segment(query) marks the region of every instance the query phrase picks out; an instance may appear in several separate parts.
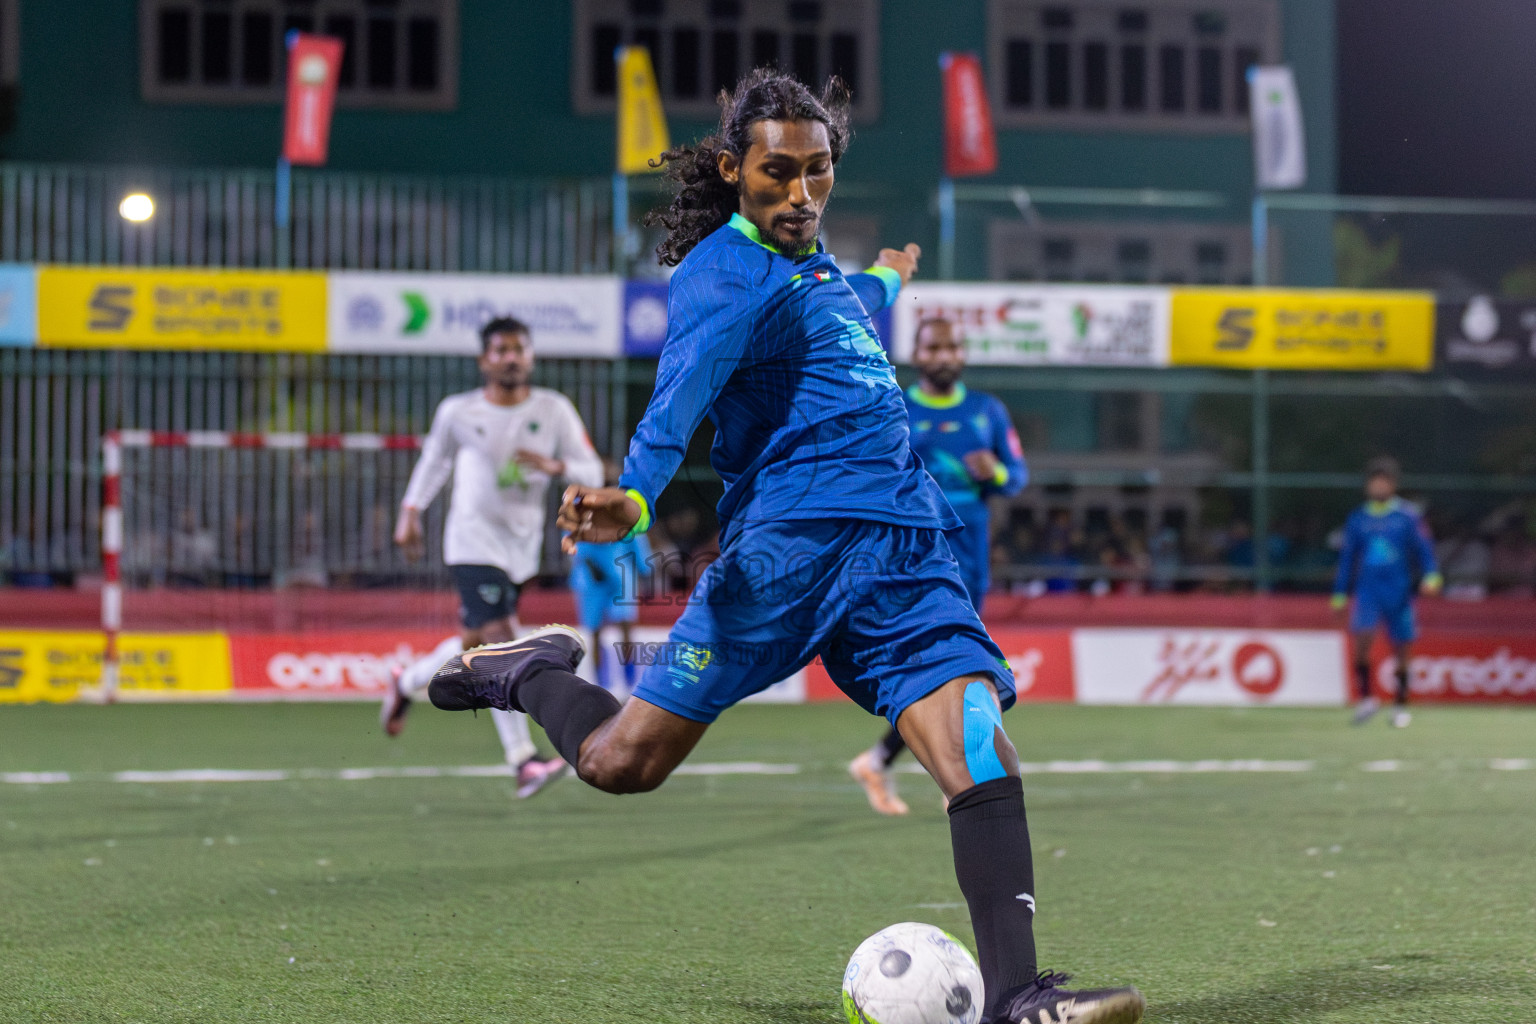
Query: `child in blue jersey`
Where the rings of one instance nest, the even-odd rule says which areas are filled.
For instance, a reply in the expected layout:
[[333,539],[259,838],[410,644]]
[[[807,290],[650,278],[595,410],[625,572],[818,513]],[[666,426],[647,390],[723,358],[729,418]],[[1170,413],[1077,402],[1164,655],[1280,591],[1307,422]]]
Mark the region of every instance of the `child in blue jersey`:
[[1364,724],[1380,709],[1371,687],[1370,650],[1377,628],[1384,628],[1392,645],[1396,664],[1396,705],[1391,724],[1400,728],[1410,724],[1408,704],[1410,643],[1417,637],[1413,603],[1415,589],[1429,596],[1439,592],[1441,581],[1428,528],[1415,508],[1396,496],[1399,469],[1395,460],[1384,458],[1373,461],[1367,469],[1366,500],[1348,519],[1331,603],[1342,616],[1352,593],[1355,601],[1349,619],[1359,700],[1354,717],[1355,724]]
[[[631,628],[638,618],[639,580],[651,578],[651,548],[644,533],[610,543],[578,543],[573,559],[569,582],[576,603],[579,625],[592,634],[594,645],[592,651],[597,682],[610,690],[619,691],[620,678],[615,678],[612,660],[608,658],[600,638],[601,630],[608,625],[619,626],[622,649],[629,650],[633,641]],[[633,684],[633,664],[626,662],[619,666],[626,694]]]
[[[934,317],[919,323],[914,340],[913,362],[920,379],[907,389],[905,397],[912,434],[910,444],[961,520],[961,529],[946,536],[978,616],[982,611],[990,576],[990,526],[987,499],[993,495],[1016,495],[1027,483],[1027,469],[1019,439],[1002,402],[990,394],[968,390],[960,380],[965,364],[965,346],[951,321]],[[849,773],[863,788],[873,809],[885,815],[905,815],[909,809],[897,792],[891,766],[906,746],[898,730],[890,728],[875,746],[850,762]]]
[[818,98],[789,75],[758,68],[725,96],[719,133],[663,155],[679,192],[658,221],[669,231],[658,254],[677,268],[669,287],[668,331],[654,394],[633,439],[618,488],[569,487],[559,513],[567,547],[641,534],[703,417],[716,428],[711,461],[722,480],[720,557],[703,573],[666,646],[626,705],[573,673],[583,654],[579,633],[562,627],[450,658],[431,683],[433,702],[443,708],[516,707],[538,721],[588,784],[616,794],[654,790],[682,762],[720,712],[820,656],[834,680],[852,699],[896,725],[947,797],[956,874],[971,912],[985,991],[951,993],[956,1017],[1000,1024],[1135,1024],[1146,1005],[1134,988],[1066,992],[1055,972],[1037,972],[1033,934],[1034,878],[1017,755],[1002,726],[1001,711],[1014,703],[1013,675],[978,619],[945,536],[961,522],[911,449],[904,401],[866,311],[889,305],[916,267],[919,249],[883,250],[868,273],[845,276],[818,243],[822,217],[848,136],[849,93],[835,78]]

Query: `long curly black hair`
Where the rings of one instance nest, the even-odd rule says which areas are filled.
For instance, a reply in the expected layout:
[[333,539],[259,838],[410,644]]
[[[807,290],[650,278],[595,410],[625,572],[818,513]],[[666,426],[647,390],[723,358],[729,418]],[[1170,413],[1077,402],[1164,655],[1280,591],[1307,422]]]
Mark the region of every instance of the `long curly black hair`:
[[661,263],[675,267],[705,237],[727,222],[739,208],[738,187],[723,181],[718,170],[718,153],[728,151],[742,159],[751,145],[751,125],[764,120],[817,120],[827,127],[833,164],[838,163],[849,142],[850,92],[836,75],[827,81],[819,97],[793,77],[771,68],[756,68],[740,80],[733,91],[722,90],[717,100],[722,110],[718,130],[697,143],[668,149],[652,165],[665,167],[666,176],[678,186],[670,205],[646,213],[645,226],[663,225],[669,234],[655,249]]

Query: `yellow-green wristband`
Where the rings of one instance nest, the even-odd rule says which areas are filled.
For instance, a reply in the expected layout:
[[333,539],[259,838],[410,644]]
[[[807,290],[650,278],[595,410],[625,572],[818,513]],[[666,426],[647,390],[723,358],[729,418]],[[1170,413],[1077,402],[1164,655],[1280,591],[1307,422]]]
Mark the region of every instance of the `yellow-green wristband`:
[[895,270],[889,267],[881,266],[873,266],[864,271],[880,280],[884,289],[884,302],[881,308],[886,308],[894,303],[902,286],[901,275]]
[[1000,487],[1005,486],[1009,478],[1009,474],[1006,466],[1000,463],[994,468],[993,481],[994,485]]
[[652,516],[649,503],[642,493],[635,489],[631,488],[625,491],[626,495],[639,504],[641,508],[641,513],[640,517],[631,529],[624,535],[624,539],[628,539],[638,534],[647,532],[652,524]]
[[1331,607],[1335,609],[1341,609],[1347,606],[1348,600],[1347,594],[1341,593],[1336,593],[1332,595],[1330,602]]
[[1423,579],[1423,585],[1433,589],[1438,589],[1444,586],[1444,580],[1442,574],[1434,572],[1426,575]]

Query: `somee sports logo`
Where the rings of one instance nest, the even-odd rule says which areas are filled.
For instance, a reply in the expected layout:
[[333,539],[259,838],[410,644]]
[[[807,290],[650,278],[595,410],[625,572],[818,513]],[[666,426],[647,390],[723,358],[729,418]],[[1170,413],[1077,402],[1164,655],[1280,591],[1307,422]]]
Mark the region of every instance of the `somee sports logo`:
[[125,285],[101,285],[93,292],[89,305],[92,314],[88,329],[95,331],[121,331],[125,329],[133,314],[132,300],[134,295],[134,287]]
[[1217,325],[1218,335],[1215,346],[1218,350],[1229,351],[1246,351],[1252,342],[1255,334],[1254,320],[1256,313],[1254,308],[1230,307],[1223,311]]

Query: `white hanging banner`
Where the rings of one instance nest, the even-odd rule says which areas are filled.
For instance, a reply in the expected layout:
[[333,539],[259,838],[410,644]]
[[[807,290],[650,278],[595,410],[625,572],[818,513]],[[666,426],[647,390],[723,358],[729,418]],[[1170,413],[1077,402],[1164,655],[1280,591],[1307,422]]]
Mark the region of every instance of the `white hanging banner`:
[[1253,123],[1256,188],[1261,191],[1302,188],[1306,181],[1306,156],[1303,120],[1293,72],[1289,66],[1253,66],[1248,72]]

